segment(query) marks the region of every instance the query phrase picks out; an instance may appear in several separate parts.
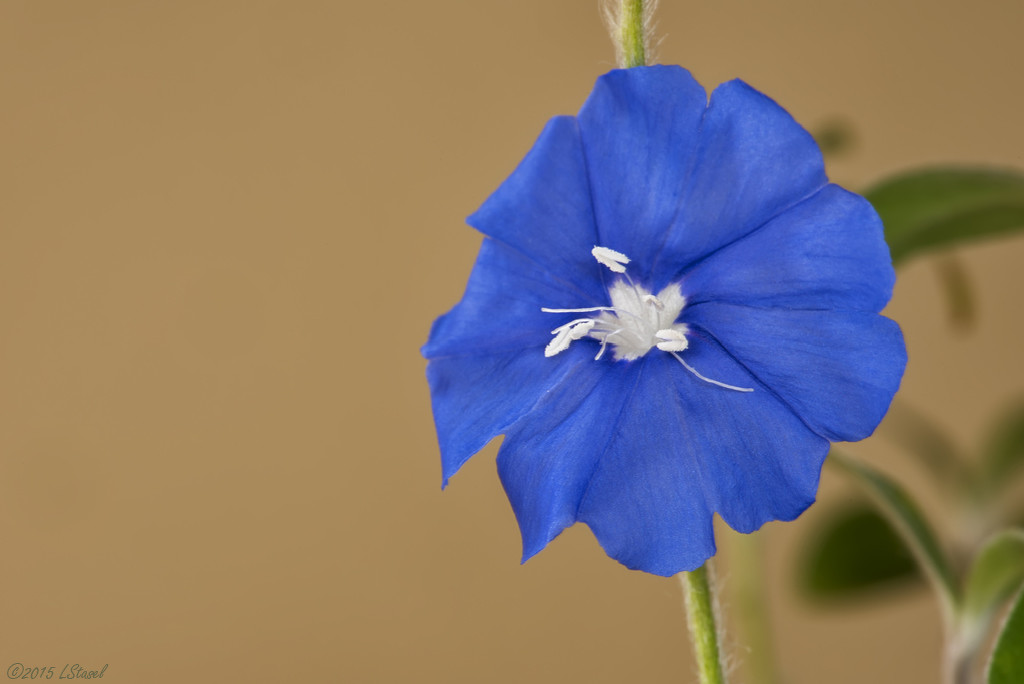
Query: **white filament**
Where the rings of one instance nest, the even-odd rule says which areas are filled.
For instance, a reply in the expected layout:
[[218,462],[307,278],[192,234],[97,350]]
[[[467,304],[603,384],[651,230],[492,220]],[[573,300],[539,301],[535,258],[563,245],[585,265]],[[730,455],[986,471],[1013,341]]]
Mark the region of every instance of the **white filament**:
[[743,388],[724,383],[705,377],[688,364],[675,352],[670,353],[690,372],[700,379],[706,382],[723,388],[741,392],[753,392],[753,388]]

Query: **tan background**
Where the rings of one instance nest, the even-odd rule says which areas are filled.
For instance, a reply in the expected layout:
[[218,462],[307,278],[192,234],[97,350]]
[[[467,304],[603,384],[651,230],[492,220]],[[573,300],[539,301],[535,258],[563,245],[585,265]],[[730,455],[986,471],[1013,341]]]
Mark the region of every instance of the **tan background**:
[[[593,0],[345,2],[3,2],[0,6],[0,664],[102,666],[111,682],[689,682],[690,664],[675,582],[627,571],[605,557],[585,528],[574,528],[522,568],[517,528],[494,471],[493,446],[471,462],[443,495],[419,347],[432,319],[457,301],[480,239],[462,221],[509,172],[553,113],[574,113],[613,56]],[[856,188],[898,167],[948,160],[1024,165],[1022,2],[669,2],[661,10],[662,62],[686,64],[708,87],[738,75],[773,96],[811,128],[840,114],[857,127],[859,147],[830,166],[833,177]],[[969,336],[950,331],[927,260],[905,268],[890,313],[904,325],[912,359],[902,393],[970,445],[995,407],[1024,388],[1019,346],[1022,239],[965,251],[981,303],[978,328]],[[785,667],[792,683],[935,682],[940,634],[937,608],[925,592],[824,612],[797,599],[790,578],[795,548],[814,523],[818,506],[798,522],[766,529],[774,622]],[[857,451],[919,486],[917,466],[879,437]],[[846,497],[844,485],[827,472],[822,499]]]

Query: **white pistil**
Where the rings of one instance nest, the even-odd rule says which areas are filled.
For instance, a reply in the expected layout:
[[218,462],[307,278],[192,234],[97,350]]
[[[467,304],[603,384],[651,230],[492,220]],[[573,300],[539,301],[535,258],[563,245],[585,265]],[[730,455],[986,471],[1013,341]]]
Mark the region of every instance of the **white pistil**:
[[742,388],[707,378],[690,366],[679,354],[689,348],[687,325],[677,322],[686,302],[677,284],[670,285],[655,295],[633,282],[625,272],[630,259],[626,255],[605,247],[595,246],[591,254],[602,265],[623,276],[624,280],[618,280],[609,288],[610,306],[603,306],[567,309],[541,308],[545,313],[584,313],[597,314],[592,317],[577,318],[551,330],[553,337],[544,350],[545,357],[552,357],[568,349],[572,342],[587,337],[600,341],[600,348],[594,360],[600,360],[610,342],[617,360],[631,361],[640,358],[654,348],[671,354],[690,372],[702,381],[727,389],[742,392],[752,392],[754,388]]

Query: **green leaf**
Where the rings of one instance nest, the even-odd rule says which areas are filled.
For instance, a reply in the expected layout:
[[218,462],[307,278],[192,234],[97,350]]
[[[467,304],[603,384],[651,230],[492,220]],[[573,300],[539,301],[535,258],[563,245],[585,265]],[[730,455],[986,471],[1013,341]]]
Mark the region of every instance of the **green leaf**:
[[880,472],[871,467],[833,451],[829,459],[853,477],[866,491],[904,539],[924,573],[931,581],[938,594],[947,619],[951,621],[956,614],[959,601],[959,593],[955,583],[950,561],[918,507],[901,486]]
[[1024,229],[1024,175],[1020,171],[982,168],[938,167],[907,172],[885,180],[868,190],[865,195],[881,216],[894,264],[924,251],[963,243],[1017,229]]
[[1019,589],[1024,581],[1024,530],[1010,529],[997,534],[988,541],[976,557],[969,572],[964,596],[963,617],[969,629],[981,632],[996,609]]
[[1017,597],[1013,606],[1004,623],[997,639],[993,654],[988,666],[986,680],[988,684],[1019,684],[1024,681],[1024,590]]
[[986,479],[989,484],[995,486],[1009,484],[1016,470],[1024,465],[1024,398],[1018,398],[1010,407],[1005,410],[992,429],[984,450],[984,466],[986,470]]
[[974,326],[976,315],[975,296],[970,277],[962,259],[958,258],[955,254],[949,253],[935,260],[936,271],[945,296],[950,323],[953,328],[962,331],[968,331]]
[[858,597],[871,591],[902,585],[922,578],[911,552],[886,519],[866,502],[859,502],[840,510],[835,510],[810,540],[800,561],[799,579],[803,590],[812,598],[825,600]]

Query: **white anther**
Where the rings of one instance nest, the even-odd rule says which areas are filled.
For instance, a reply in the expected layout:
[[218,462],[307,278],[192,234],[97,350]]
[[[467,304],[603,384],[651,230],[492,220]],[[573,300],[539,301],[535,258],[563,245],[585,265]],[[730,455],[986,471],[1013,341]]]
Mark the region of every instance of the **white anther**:
[[545,357],[552,357],[566,350],[570,345],[572,341],[571,334],[571,328],[563,328],[557,332],[553,338],[545,348]]
[[647,303],[652,305],[659,310],[664,310],[664,305],[658,297],[652,294],[647,294],[642,298],[643,302]]
[[578,340],[585,336],[593,329],[597,322],[592,319],[588,319],[570,328],[570,336],[572,340]]
[[558,333],[564,329],[573,327],[574,326],[588,321],[592,321],[594,319],[586,318],[579,318],[574,320],[560,326],[550,331],[553,335]]
[[629,263],[630,259],[625,255],[619,252],[606,247],[594,246],[591,253],[599,263],[605,266],[615,273],[625,273],[625,265]]
[[558,354],[567,349],[573,341],[578,340],[584,337],[593,329],[597,322],[592,319],[579,319],[557,328],[552,332],[554,336],[545,349],[545,357],[550,357]]
[[675,329],[664,329],[656,332],[655,337],[663,341],[658,343],[656,347],[660,350],[668,352],[679,352],[688,349],[688,341],[684,333]]

